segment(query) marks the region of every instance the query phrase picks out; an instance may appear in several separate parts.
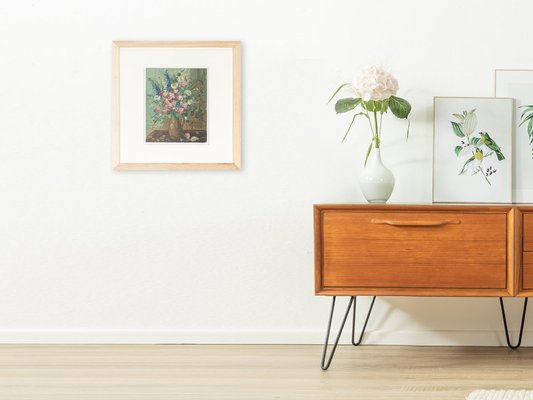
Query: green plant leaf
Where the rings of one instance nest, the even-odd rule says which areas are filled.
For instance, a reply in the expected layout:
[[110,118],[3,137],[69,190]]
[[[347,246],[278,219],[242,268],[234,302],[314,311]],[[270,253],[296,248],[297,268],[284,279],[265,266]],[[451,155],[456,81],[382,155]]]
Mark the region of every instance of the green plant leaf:
[[353,124],[356,117],[360,115],[362,115],[368,118],[365,112],[360,112],[355,114],[354,115],[348,128],[341,142],[342,143],[343,143],[347,136]]
[[377,110],[376,109],[376,102],[372,100],[371,100],[363,102],[363,104],[364,108],[369,112],[379,111]]
[[461,125],[456,122],[452,121],[450,121],[452,125],[453,130],[456,136],[461,137],[461,138],[466,136],[465,135],[462,130]]
[[337,113],[344,113],[352,110],[360,104],[362,100],[359,98],[345,98],[338,100],[335,105],[335,109]]
[[327,104],[329,104],[341,89],[348,85],[350,85],[350,83],[345,83],[341,85],[340,85],[336,90],[328,101]]
[[471,137],[471,143],[475,145],[480,144],[478,143],[482,140],[481,139],[477,137],[473,137],[472,139]]
[[456,146],[454,150],[457,156],[459,156],[459,153],[462,151],[463,147],[461,146]]
[[367,150],[364,163],[364,166],[366,166],[369,156],[371,152],[373,143],[373,139],[372,139]]
[[406,119],[411,111],[411,107],[410,103],[406,100],[395,96],[391,96],[388,100],[388,105],[392,113],[398,118],[402,119]]
[[533,140],[533,119],[530,119],[528,125],[528,134]]

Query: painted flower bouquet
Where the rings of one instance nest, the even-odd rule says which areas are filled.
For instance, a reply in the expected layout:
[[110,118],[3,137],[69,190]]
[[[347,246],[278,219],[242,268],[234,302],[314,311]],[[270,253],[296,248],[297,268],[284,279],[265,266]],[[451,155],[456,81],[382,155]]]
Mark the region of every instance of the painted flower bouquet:
[[362,71],[355,83],[345,83],[340,86],[331,97],[329,101],[333,100],[342,89],[348,89],[357,96],[355,97],[340,98],[335,105],[335,109],[337,113],[344,113],[355,110],[352,120],[342,140],[343,142],[348,134],[356,118],[360,116],[368,120],[372,137],[365,158],[365,166],[373,147],[380,149],[382,130],[382,117],[390,110],[393,115],[400,119],[406,119],[408,122],[407,133],[407,138],[409,133],[409,122],[408,117],[411,111],[411,104],[406,100],[396,96],[399,87],[397,79],[384,69],[374,66],[372,66]]
[[[183,125],[199,121],[205,120],[206,108],[205,93],[206,95],[205,79],[191,79],[191,74],[191,69],[170,69],[165,69],[161,79],[148,78],[154,94],[148,96],[148,101],[153,111],[152,126],[168,124],[168,133],[173,141],[191,141],[191,135],[184,132]],[[195,74],[198,69],[192,70]]]

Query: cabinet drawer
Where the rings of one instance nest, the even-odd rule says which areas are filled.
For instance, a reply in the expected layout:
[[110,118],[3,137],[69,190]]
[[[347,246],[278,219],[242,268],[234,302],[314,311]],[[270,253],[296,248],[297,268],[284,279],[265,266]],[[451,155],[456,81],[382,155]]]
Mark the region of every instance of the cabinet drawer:
[[528,251],[533,252],[533,213],[527,213],[523,215],[523,245],[524,251]]
[[524,252],[523,255],[523,280],[522,285],[523,289],[533,289],[533,252]]
[[396,288],[443,288],[502,289],[506,287],[507,269],[507,213],[427,212],[382,212],[325,210],[321,216],[321,261],[323,287]]

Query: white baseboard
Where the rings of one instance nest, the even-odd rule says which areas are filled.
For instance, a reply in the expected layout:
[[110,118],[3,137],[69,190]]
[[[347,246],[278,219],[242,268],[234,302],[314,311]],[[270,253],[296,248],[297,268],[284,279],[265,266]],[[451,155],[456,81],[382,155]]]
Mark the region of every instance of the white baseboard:
[[[324,344],[325,330],[284,331],[280,330],[172,330],[0,330],[0,343],[7,344],[165,344]],[[433,346],[506,346],[504,331],[376,331],[367,331],[363,340],[363,344],[380,345],[410,345]],[[524,331],[523,346],[533,345],[532,331]],[[346,329],[343,334],[342,343],[349,343],[350,330]],[[516,341],[518,332],[511,332],[512,342]],[[334,339],[336,332],[332,332],[330,341]]]

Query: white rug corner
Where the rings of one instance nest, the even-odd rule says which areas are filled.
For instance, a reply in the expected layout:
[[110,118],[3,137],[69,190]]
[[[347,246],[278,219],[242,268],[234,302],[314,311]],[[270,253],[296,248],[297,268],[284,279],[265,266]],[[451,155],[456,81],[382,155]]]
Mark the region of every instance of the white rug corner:
[[474,390],[465,400],[533,400],[533,391],[529,390]]

